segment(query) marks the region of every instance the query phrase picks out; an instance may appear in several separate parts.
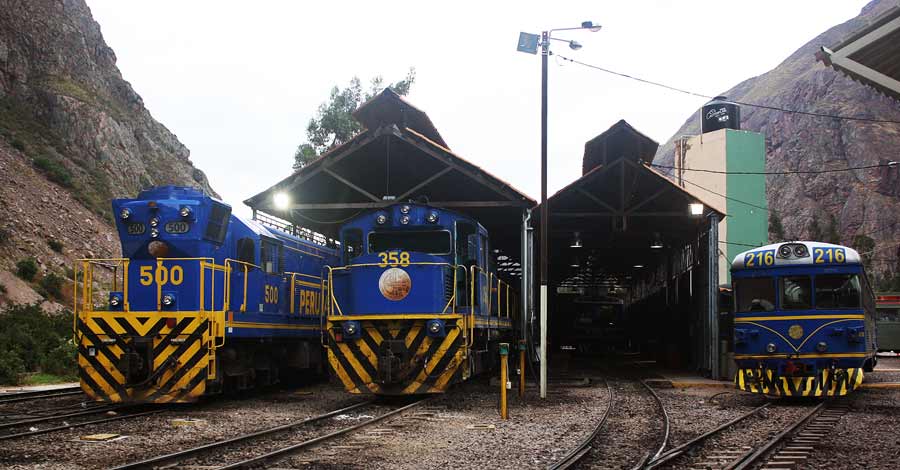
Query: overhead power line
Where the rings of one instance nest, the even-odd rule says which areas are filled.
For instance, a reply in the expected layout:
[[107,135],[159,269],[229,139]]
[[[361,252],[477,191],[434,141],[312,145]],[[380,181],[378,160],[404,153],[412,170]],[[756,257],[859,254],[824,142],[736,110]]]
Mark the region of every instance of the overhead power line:
[[[707,169],[693,168],[680,168],[681,171],[689,171],[718,174],[737,175],[781,175],[804,174],[819,174],[851,171],[885,167],[896,168],[900,165],[897,161],[891,161],[887,163],[868,165],[856,167],[850,167],[834,169],[812,170],[765,171],[761,172],[739,171],[724,171]],[[649,163],[652,167],[667,169],[676,170],[680,169],[673,166]]]
[[[729,99],[728,101],[742,106],[753,107],[788,113],[840,120],[879,123],[900,124],[900,120],[881,119],[858,116],[848,116],[804,111],[788,109],[774,106],[745,102]],[[556,54],[552,54],[561,59],[586,67],[621,77],[688,95],[709,99],[713,99],[716,96],[699,93],[692,91],[637,77],[573,59]]]

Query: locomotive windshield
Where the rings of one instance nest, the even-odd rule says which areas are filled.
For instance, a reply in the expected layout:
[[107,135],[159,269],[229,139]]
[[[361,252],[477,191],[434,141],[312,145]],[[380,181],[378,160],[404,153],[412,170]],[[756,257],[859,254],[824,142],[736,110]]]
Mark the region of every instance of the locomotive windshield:
[[735,287],[737,306],[737,312],[772,311],[775,309],[775,303],[776,292],[774,279],[769,277],[764,278],[751,278],[735,280]]
[[786,310],[809,309],[812,305],[812,282],[810,276],[786,276],[781,278],[781,290],[782,294],[781,309]]
[[858,275],[852,274],[830,274],[816,276],[815,289],[816,306],[820,309],[860,308],[861,302],[861,287]]
[[399,231],[395,232],[370,232],[368,242],[370,254],[391,250],[399,250],[424,253],[435,255],[446,255],[451,253],[451,235],[449,231]]

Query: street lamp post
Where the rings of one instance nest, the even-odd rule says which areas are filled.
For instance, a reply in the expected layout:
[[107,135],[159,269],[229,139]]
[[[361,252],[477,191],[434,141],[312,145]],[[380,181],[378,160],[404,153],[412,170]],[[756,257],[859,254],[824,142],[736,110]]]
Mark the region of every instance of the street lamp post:
[[[550,53],[550,41],[555,40],[569,43],[570,49],[577,50],[583,46],[574,40],[564,40],[551,37],[554,31],[580,30],[587,29],[593,32],[599,31],[602,26],[593,24],[590,20],[582,23],[580,27],[552,29],[541,32],[540,40],[542,69],[541,74],[541,200],[540,223],[540,361],[540,398],[546,398],[547,386],[547,335],[549,283],[548,269],[549,263],[549,227],[550,223],[547,197],[548,133],[548,61]],[[518,51],[536,54],[538,36],[526,33],[520,33]]]

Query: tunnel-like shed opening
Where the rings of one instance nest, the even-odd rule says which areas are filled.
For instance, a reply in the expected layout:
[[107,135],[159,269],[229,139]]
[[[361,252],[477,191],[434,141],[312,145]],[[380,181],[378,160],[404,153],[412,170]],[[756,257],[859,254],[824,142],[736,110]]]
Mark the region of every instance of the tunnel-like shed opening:
[[549,354],[636,354],[669,367],[695,370],[719,376],[718,289],[717,259],[719,255],[717,225],[724,213],[644,164],[652,159],[659,145],[622,120],[608,130],[586,143],[582,176],[548,199],[550,216],[549,295]]

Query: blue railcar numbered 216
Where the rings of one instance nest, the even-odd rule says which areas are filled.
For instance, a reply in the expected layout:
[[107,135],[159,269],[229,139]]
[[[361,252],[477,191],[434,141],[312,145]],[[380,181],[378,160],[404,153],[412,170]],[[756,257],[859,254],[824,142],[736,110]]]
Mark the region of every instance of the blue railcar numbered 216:
[[95,400],[114,402],[191,402],[204,395],[274,383],[290,374],[307,374],[323,369],[324,360],[320,344],[321,321],[328,305],[322,300],[321,267],[337,262],[336,249],[231,214],[231,207],[194,189],[168,186],[142,191],[137,198],[112,201],[123,258],[81,260],[76,270],[84,278],[75,291],[75,336],[79,346],[78,363],[82,389]]
[[735,296],[734,347],[737,370],[734,384],[741,390],[773,396],[835,396],[849,394],[862,383],[864,372],[874,369],[877,349],[874,313],[874,297],[858,253],[849,247],[817,242],[791,242],[770,245],[747,251],[736,256],[732,264],[732,277]]

